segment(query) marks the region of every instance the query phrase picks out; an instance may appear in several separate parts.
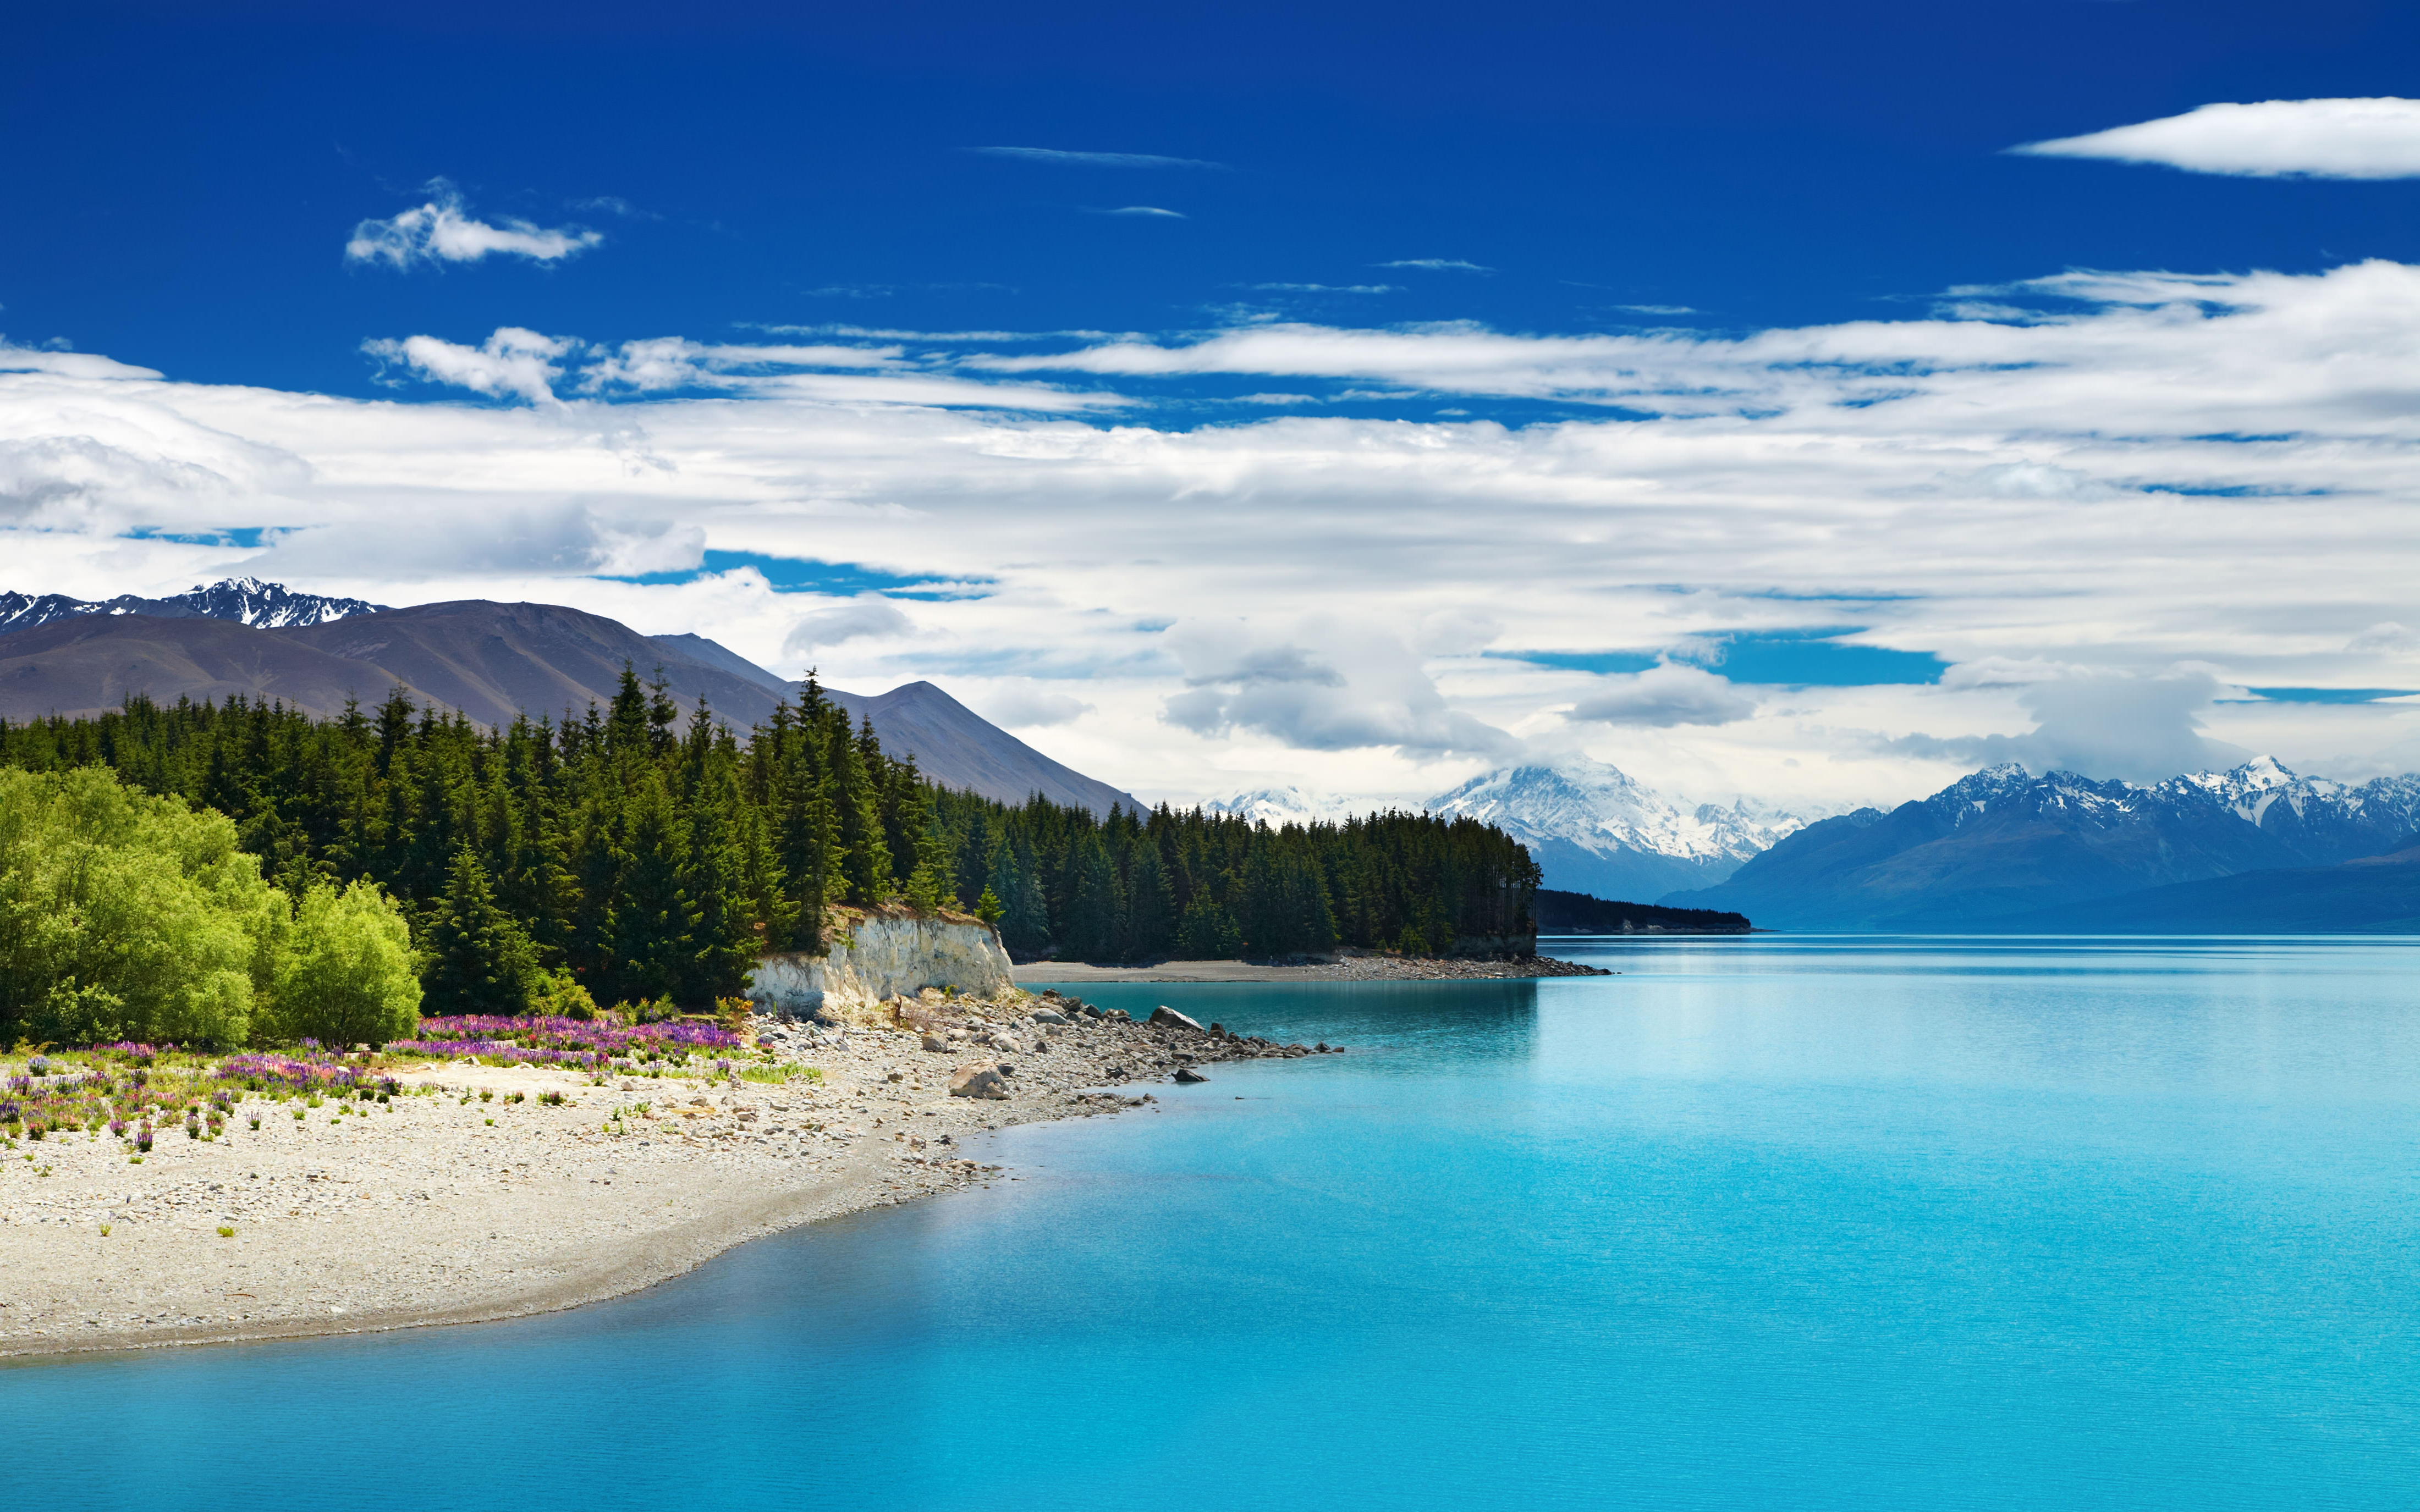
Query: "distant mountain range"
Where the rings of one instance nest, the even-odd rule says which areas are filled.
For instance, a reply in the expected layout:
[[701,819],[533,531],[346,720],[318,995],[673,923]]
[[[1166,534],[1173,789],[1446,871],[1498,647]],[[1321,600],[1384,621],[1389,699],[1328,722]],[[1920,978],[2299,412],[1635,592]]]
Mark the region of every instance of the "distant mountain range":
[[[1528,845],[1542,870],[1545,887],[1621,900],[1653,900],[1679,889],[1700,888],[1720,882],[1807,822],[1796,814],[1759,809],[1747,803],[1689,805],[1656,793],[1608,764],[1582,759],[1547,765],[1519,765],[1482,775],[1430,801],[1431,811],[1464,815],[1499,826]],[[1729,903],[1689,905],[1730,909]]]
[[2149,787],[2059,772],[2035,777],[2014,764],[1992,767],[1886,813],[1871,809],[1817,822],[1781,840],[1716,887],[1665,894],[1663,904],[1742,911],[1762,927],[1810,930],[2124,929],[2131,919],[2164,918],[2161,928],[2220,928],[2217,918],[2257,917],[2261,899],[2305,891],[2391,886],[2394,869],[2372,866],[2325,883],[2303,874],[2396,851],[2420,824],[2420,775],[2381,779],[2357,787],[2302,777],[2264,757],[2226,772],[2191,774]]
[[1036,792],[1059,804],[1081,807],[1104,816],[1114,804],[1131,812],[1149,811],[1137,797],[1057,763],[970,711],[933,684],[918,681],[871,698],[827,688],[824,694],[861,718],[870,717],[885,750],[894,755],[913,754],[924,774],[955,787],[971,790],[1007,803],[1020,803]]
[[2108,899],[2008,917],[1992,927],[2009,932],[2065,933],[2420,933],[2420,833],[2407,837],[2387,853],[2329,867],[2259,871],[2166,886]]
[[1294,786],[1282,786],[1259,789],[1203,803],[1201,807],[1207,813],[1233,816],[1279,828],[1287,824],[1304,825],[1315,820],[1337,821],[1355,810],[1347,803]]
[[38,628],[54,622],[95,616],[142,615],[158,618],[208,618],[266,628],[311,625],[359,614],[379,612],[383,607],[359,600],[300,593],[249,577],[227,579],[166,598],[146,598],[127,594],[103,601],[82,600],[60,594],[33,595],[0,591],[0,634]]
[[[139,692],[161,702],[242,697],[278,700],[323,717],[340,713],[350,697],[374,705],[398,687],[417,702],[456,710],[487,726],[505,725],[519,715],[562,717],[611,700],[625,664],[662,677],[685,710],[703,696],[716,717],[745,731],[799,693],[797,685],[696,634],[645,637],[616,621],[562,606],[468,600],[394,609],[239,578],[166,599],[77,600],[57,594],[0,594],[0,718],[21,721],[51,715],[100,715]],[[976,716],[930,683],[917,682],[875,697],[825,690],[855,717],[869,717],[888,752],[912,756],[931,779],[1012,804],[1038,792],[1054,801],[1105,812],[1112,803],[1140,809],[1134,796],[1066,767]]]

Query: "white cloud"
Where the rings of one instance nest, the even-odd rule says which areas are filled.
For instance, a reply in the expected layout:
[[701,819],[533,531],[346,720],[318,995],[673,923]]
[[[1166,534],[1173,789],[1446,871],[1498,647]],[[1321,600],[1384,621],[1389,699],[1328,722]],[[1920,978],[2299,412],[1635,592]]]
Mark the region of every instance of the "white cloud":
[[1687,306],[1658,304],[1621,304],[1613,307],[1629,312],[1656,315],[1676,316],[1699,313],[1695,308]]
[[839,405],[897,405],[1073,412],[1124,407],[1128,401],[1115,394],[1073,393],[1041,385],[1004,385],[915,370],[897,347],[704,344],[677,337],[637,339],[612,351],[576,339],[548,336],[520,328],[501,328],[477,348],[426,335],[365,342],[363,350],[387,367],[400,367],[422,379],[536,404],[558,404],[557,385],[573,369],[578,393],[621,397],[691,389],[716,389],[809,403]]
[[163,376],[158,371],[118,363],[101,356],[56,349],[48,346],[31,348],[10,345],[0,337],[0,373],[40,373],[78,378],[157,378]]
[[1285,292],[1342,293],[1360,295],[1376,295],[1402,291],[1397,285],[1332,285],[1314,283],[1258,283],[1241,286],[1254,291]]
[[1007,729],[1021,729],[1063,726],[1094,710],[1094,705],[1067,695],[1027,687],[1005,688],[985,702],[983,707],[985,718]]
[[2023,155],[2097,159],[2170,166],[2200,173],[2254,177],[2304,177],[2366,179],[2420,177],[2420,100],[2385,97],[2207,104],[2185,114],[2076,136],[2024,145],[2009,150]]
[[2345,650],[2350,654],[2420,650],[2420,633],[2395,621],[2383,621],[2370,626],[2347,643]]
[[1494,269],[1463,259],[1433,258],[1415,258],[1394,260],[1373,265],[1383,268],[1394,268],[1480,272],[1493,272]]
[[1150,154],[1065,150],[1020,147],[996,146],[976,147],[971,150],[986,155],[1034,162],[1073,165],[1121,168],[1180,168],[1224,169],[1224,164],[1207,161]]
[[845,603],[800,616],[792,625],[783,642],[784,656],[799,656],[817,649],[837,646],[861,638],[894,638],[912,634],[915,625],[892,600],[870,592]]
[[2036,774],[2062,769],[2099,779],[2152,783],[2181,772],[2229,768],[2257,752],[2207,736],[2204,717],[2223,688],[2205,671],[2179,671],[2153,678],[2117,673],[2088,674],[2033,682],[2018,697],[2018,702],[2035,717],[2037,728],[2024,734],[1941,739],[1915,735],[1895,743],[1898,748],[1940,756],[1964,764],[2017,761]]
[[1183,219],[1187,218],[1181,212],[1162,208],[1144,206],[1129,206],[1110,209],[1101,212],[1111,215]]
[[[1287,782],[1334,793],[1434,793],[1445,772],[1559,736],[1671,790],[1850,803],[1907,798],[2028,734],[2033,756],[2130,766],[2222,746],[2263,749],[2324,775],[2420,750],[2420,709],[2222,702],[2150,709],[2114,751],[2092,754],[2083,713],[2023,702],[2037,687],[2116,677],[2128,701],[2194,662],[2225,686],[2420,687],[2410,585],[2420,574],[2420,269],[2373,261],[2316,275],[2085,272],[2025,284],[2013,297],[2058,306],[2024,323],[1885,319],[1705,340],[1687,334],[1533,338],[1474,327],[1256,328],[1193,339],[1078,336],[1077,351],[1015,369],[1033,347],[985,332],[616,345],[507,330],[479,346],[396,342],[380,350],[395,371],[535,404],[420,404],[175,381],[104,360],[0,350],[0,586],[101,594],[246,570],[397,604],[472,595],[569,601],[658,632],[696,628],[761,661],[868,691],[929,676],[974,703],[1036,678],[1095,707],[1039,740],[1055,758],[1156,798]],[[1641,686],[1472,652],[1486,645],[1678,649],[1747,633],[1858,625],[1867,642],[1937,652],[1951,667],[1937,686],[1792,689],[1724,724],[1642,723],[1643,694],[1613,724],[1565,717],[1597,692]],[[1159,424],[1150,398],[1172,374],[1222,374],[1221,389],[1288,393],[1285,372],[1324,392],[1628,394],[1622,417],[1519,425],[1434,420],[1429,402],[1364,418],[1327,395],[1209,425],[1190,395]],[[705,546],[977,584],[961,597],[876,603],[779,594],[750,573],[656,588],[589,575],[696,567]],[[132,537],[132,531],[200,534],[268,526],[256,549]]]
[[1637,673],[1604,675],[1596,679],[1567,716],[1572,721],[1655,727],[1724,725],[1746,719],[1756,713],[1756,701],[1722,677],[1687,665],[1667,662]]
[[1184,667],[1187,688],[1164,701],[1167,722],[1214,739],[1239,729],[1269,735],[1287,747],[1321,752],[1388,747],[1416,761],[1467,755],[1500,761],[1519,753],[1520,742],[1503,731],[1450,707],[1411,649],[1388,635],[1326,615],[1306,616],[1280,639],[1242,621],[1198,620],[1183,623],[1167,632],[1170,648]]
[[539,405],[555,402],[552,385],[563,374],[559,360],[577,350],[581,345],[571,339],[549,336],[519,327],[500,328],[476,348],[426,335],[365,341],[362,349],[383,363],[403,366],[427,380],[465,388],[494,397],[523,399]]
[[504,217],[499,224],[472,218],[459,193],[442,177],[429,183],[430,199],[385,220],[366,219],[357,224],[344,250],[347,261],[406,270],[419,263],[477,262],[491,255],[518,256],[543,263],[556,262],[601,243],[602,234],[581,227],[542,228],[526,221]]

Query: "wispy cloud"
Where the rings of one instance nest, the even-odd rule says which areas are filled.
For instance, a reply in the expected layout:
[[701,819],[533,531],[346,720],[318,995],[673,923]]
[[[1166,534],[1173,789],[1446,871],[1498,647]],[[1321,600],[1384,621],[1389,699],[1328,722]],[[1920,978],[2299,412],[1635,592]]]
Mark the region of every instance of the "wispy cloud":
[[552,384],[564,375],[560,360],[581,348],[578,341],[542,334],[520,327],[497,329],[483,345],[474,348],[427,335],[365,341],[362,349],[386,366],[397,366],[427,380],[467,389],[493,397],[522,399],[538,405],[557,402]]
[[522,257],[540,263],[557,262],[601,243],[602,235],[576,225],[546,229],[525,221],[503,217],[495,224],[471,216],[461,195],[448,181],[439,177],[427,185],[429,200],[389,218],[360,221],[345,248],[348,262],[386,265],[401,270],[422,263],[477,262],[492,255]]
[[[1050,735],[1051,755],[1156,797],[1233,791],[1221,771],[1249,769],[1331,791],[1434,793],[1419,763],[1496,761],[1526,741],[1578,741],[1647,781],[1681,791],[1895,803],[2042,725],[2041,756],[2145,772],[2206,752],[2179,731],[2339,778],[2420,768],[2420,708],[2195,701],[2195,667],[2224,687],[2420,687],[2411,583],[2419,569],[2420,268],[2375,261],[2312,274],[2083,273],[2013,285],[2007,298],[2069,301],[2056,317],[2008,323],[1906,316],[1709,338],[1683,332],[1541,337],[1470,326],[1262,326],[1202,335],[1060,340],[1077,350],[1019,369],[1039,348],[973,332],[613,343],[510,328],[477,343],[415,337],[374,347],[395,378],[511,403],[402,403],[178,381],[90,356],[0,349],[0,541],[18,580],[92,595],[242,569],[398,604],[468,595],[566,602],[661,630],[694,628],[767,661],[811,612],[785,672],[815,661],[842,687],[886,687],[955,668],[1085,668],[1033,686],[1096,705]],[[1878,644],[1936,653],[1952,666],[1936,687],[1731,688],[1682,655],[1694,640],[1839,623],[1845,596]],[[726,577],[679,587],[593,583],[579,573],[695,561],[713,547],[999,584],[982,599],[880,604],[783,594]],[[1627,675],[1469,655],[1499,622],[1506,645],[1664,652],[1674,671]],[[2139,742],[2083,739],[2146,691],[2178,694]],[[266,520],[289,528],[240,552],[124,533],[199,534]],[[950,690],[985,709],[1018,678],[959,670]],[[1528,401],[1574,394],[1621,406],[1540,420]],[[1394,405],[1342,399],[1395,386]]]
[[1461,259],[1435,258],[1418,258],[1394,260],[1373,265],[1382,268],[1416,269],[1429,270],[1446,270],[1478,272],[1494,272],[1493,268]]
[[1334,285],[1313,283],[1260,283],[1237,285],[1253,291],[1279,292],[1333,293],[1362,295],[1376,295],[1402,291],[1398,286],[1388,285]]
[[1153,154],[1069,150],[1011,146],[985,146],[970,149],[984,155],[1025,161],[1084,166],[1140,169],[1178,168],[1222,170],[1228,165],[1215,162]]
[[1076,393],[1042,384],[1002,384],[917,367],[901,347],[700,343],[678,337],[639,339],[613,347],[504,327],[476,347],[425,334],[364,342],[363,350],[380,363],[380,380],[394,385],[411,378],[546,407],[561,406],[564,393],[614,399],[706,390],[809,404],[998,409],[1064,413],[1121,408],[1131,402],[1117,394]]
[[662,217],[651,211],[643,210],[627,199],[617,195],[601,195],[571,202],[571,208],[606,213],[631,219],[659,220]]
[[2091,159],[2164,165],[2199,173],[2253,177],[2297,177],[2370,179],[2420,177],[2420,100],[2385,97],[2207,104],[2185,114],[2076,136],[2023,145],[2007,150],[2018,155]]
[[1126,206],[1098,212],[1112,215],[1182,219],[1188,218],[1181,212],[1163,208],[1144,206]]
[[1635,313],[1669,316],[1686,315],[1699,313],[1694,307],[1675,305],[1633,303],[1635,304],[1616,304],[1613,308]]
[[1603,675],[1595,679],[1565,717],[1575,722],[1661,728],[1688,725],[1708,726],[1730,724],[1753,717],[1757,707],[1755,700],[1724,678],[1694,667],[1668,662],[1637,673]]

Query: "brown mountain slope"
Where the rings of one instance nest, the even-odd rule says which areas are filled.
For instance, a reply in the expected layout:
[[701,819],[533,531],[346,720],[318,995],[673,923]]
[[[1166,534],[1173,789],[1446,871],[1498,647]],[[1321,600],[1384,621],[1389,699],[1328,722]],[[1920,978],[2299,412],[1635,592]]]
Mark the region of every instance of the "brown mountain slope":
[[377,667],[230,621],[123,616],[66,619],[0,640],[0,717],[21,721],[51,715],[93,715],[116,709],[133,692],[172,703],[179,696],[222,701],[235,695],[273,698],[323,717],[341,713],[349,695],[367,705],[382,701],[400,678]]
[[1078,806],[1105,817],[1112,804],[1140,811],[1139,799],[1056,762],[972,713],[933,684],[919,681],[873,698],[827,688],[827,695],[857,718],[870,717],[886,752],[914,755],[924,776],[1014,806],[1037,792],[1058,804]]
[[686,713],[703,694],[716,717],[743,732],[770,714],[778,696],[758,683],[683,656],[610,619],[562,606],[471,600],[424,605],[266,634],[332,655],[369,663],[485,725],[506,725],[519,714],[554,716],[610,702],[626,662],[647,679],[659,665],[671,691]]
[[[399,684],[415,702],[456,710],[491,728],[521,715],[559,717],[611,701],[626,662],[646,679],[659,669],[685,714],[703,694],[715,717],[743,733],[768,717],[791,685],[712,641],[695,636],[645,638],[618,622],[562,606],[472,600],[384,610],[312,625],[263,630],[227,620],[93,614],[0,637],[0,717],[19,721],[52,714],[97,714],[116,708],[132,692],[171,703],[178,699],[271,698],[324,717],[339,714],[349,695],[373,706]],[[1034,794],[1105,814],[1113,803],[1140,809],[1133,796],[1056,762],[970,711],[930,683],[917,682],[874,698],[832,690],[830,696],[855,717],[869,717],[888,751],[915,757],[928,778],[1011,803]]]

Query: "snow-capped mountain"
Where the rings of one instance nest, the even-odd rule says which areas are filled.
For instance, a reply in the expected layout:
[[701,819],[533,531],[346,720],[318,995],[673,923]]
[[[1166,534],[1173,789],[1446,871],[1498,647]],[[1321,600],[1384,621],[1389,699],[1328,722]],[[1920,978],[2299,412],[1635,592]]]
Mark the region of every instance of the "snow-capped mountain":
[[1690,804],[1656,793],[1608,764],[1581,758],[1549,765],[1521,765],[1487,773],[1430,801],[1431,811],[1461,815],[1497,825],[1528,845],[1544,872],[1544,887],[1615,900],[1649,903],[1671,890],[1711,887],[1808,821],[1742,800],[1731,805]]
[[1289,785],[1260,789],[1204,803],[1201,807],[1207,813],[1235,816],[1274,826],[1341,819],[1354,809],[1342,800]]
[[1886,814],[1871,808],[1808,825],[1761,855],[1718,887],[1657,900],[1673,905],[1731,909],[1771,926],[1822,929],[1967,928],[2164,887],[2260,871],[2330,866],[2395,850],[2420,826],[2420,776],[2385,777],[2356,787],[2302,777],[2265,756],[2230,771],[2189,774],[2149,785],[2100,781],[2063,771],[2035,777],[2014,764],[1981,770]]
[[34,628],[60,620],[91,615],[142,615],[163,618],[206,618],[236,622],[262,629],[314,625],[360,614],[379,612],[385,607],[358,600],[302,593],[248,577],[225,579],[209,586],[197,585],[184,594],[154,599],[126,594],[104,601],[85,601],[56,594],[37,595],[0,591],[0,634]]

